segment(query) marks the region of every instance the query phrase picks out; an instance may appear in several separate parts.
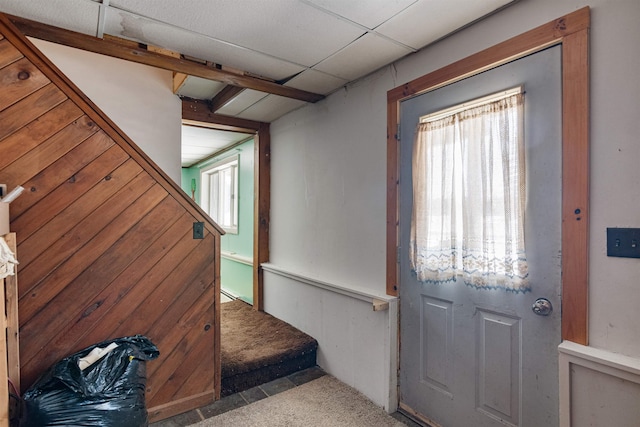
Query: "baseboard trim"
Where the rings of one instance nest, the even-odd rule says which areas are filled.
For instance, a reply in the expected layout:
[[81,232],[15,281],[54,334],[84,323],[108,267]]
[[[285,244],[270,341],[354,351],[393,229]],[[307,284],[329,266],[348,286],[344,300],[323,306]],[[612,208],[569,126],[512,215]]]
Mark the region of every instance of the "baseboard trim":
[[201,407],[214,402],[214,391],[213,390],[198,394],[157,406],[148,409],[149,424],[155,422]]

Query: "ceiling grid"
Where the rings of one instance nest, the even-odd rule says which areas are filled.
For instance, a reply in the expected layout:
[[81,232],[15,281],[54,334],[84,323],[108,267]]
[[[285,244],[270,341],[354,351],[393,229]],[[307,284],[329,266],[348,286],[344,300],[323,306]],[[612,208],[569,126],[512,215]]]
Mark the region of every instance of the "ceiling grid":
[[[326,96],[351,82],[369,74],[513,2],[509,0],[193,0],[178,3],[172,0],[0,0],[0,11],[45,24],[97,37],[108,35],[169,50],[217,66],[229,67],[247,75],[292,88]],[[306,104],[302,101],[246,88],[215,113],[264,122],[270,122]],[[181,96],[211,100],[227,86],[223,83],[189,75],[176,94]]]

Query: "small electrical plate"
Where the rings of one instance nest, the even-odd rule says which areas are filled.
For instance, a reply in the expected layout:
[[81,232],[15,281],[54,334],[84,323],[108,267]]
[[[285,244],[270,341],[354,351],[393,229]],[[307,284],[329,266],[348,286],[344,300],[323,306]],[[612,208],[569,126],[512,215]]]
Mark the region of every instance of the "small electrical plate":
[[640,228],[607,228],[607,256],[615,257],[640,258]]
[[202,222],[194,222],[193,225],[193,239],[204,239],[204,223]]
[[0,198],[4,197],[7,193],[8,189],[7,187],[7,184],[0,184]]

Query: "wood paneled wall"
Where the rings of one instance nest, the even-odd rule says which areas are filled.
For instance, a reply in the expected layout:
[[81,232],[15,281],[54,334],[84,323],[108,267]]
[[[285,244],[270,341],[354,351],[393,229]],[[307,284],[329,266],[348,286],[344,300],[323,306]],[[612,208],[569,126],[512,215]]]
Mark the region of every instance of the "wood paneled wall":
[[[147,363],[147,404],[153,421],[214,400],[219,384],[219,264],[220,230],[188,196],[174,183],[4,17],[0,15],[0,182],[11,188],[21,184],[26,191],[11,204],[11,230],[17,234],[19,261],[19,295],[21,382],[24,390],[50,366],[67,355],[97,342],[121,336],[143,334],[150,338],[160,349],[160,358]],[[205,239],[193,240],[192,231],[193,222],[205,222]]]

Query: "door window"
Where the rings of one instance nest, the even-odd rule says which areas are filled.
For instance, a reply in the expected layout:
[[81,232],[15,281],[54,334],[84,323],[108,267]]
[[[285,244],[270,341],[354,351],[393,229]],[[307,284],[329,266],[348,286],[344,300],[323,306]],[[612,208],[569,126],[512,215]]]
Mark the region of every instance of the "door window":
[[413,205],[410,250],[411,267],[421,282],[441,283],[453,281],[460,275],[465,284],[475,287],[489,289],[499,288],[515,291],[528,291],[529,286],[524,240],[524,218],[526,190],[523,127],[523,94],[520,87],[426,116],[421,118],[416,134],[413,155]]

